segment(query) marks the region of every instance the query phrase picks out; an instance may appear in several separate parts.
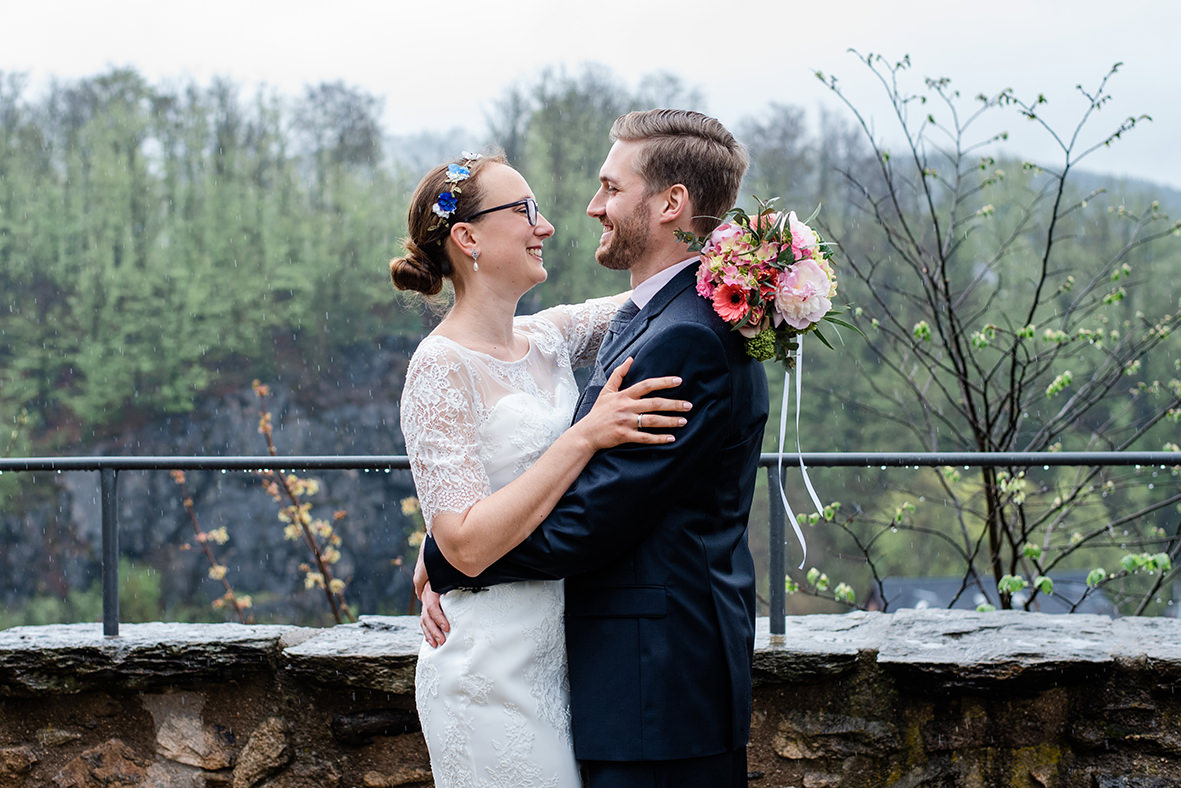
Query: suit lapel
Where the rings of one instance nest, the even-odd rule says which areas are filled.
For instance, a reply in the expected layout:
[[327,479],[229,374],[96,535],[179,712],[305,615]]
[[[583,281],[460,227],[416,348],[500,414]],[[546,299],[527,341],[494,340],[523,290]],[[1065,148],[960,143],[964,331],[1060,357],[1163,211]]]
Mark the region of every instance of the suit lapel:
[[626,357],[625,352],[647,328],[649,324],[661,314],[674,299],[686,289],[695,285],[697,265],[691,265],[681,271],[653,296],[624,330],[614,337],[610,345],[604,347],[598,357],[605,375]]
[[695,286],[698,265],[689,265],[659,290],[628,325],[625,329],[615,336],[610,343],[601,348],[591,377],[581,393],[575,412],[575,421],[585,415],[593,405],[610,371],[626,358],[626,351],[630,349],[652,321],[659,317],[672,301],[689,287]]

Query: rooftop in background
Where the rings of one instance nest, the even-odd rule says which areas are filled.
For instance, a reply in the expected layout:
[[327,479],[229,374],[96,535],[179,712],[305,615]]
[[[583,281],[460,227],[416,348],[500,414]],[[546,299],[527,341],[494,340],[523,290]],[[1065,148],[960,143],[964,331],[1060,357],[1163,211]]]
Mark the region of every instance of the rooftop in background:
[[[959,576],[919,578],[888,577],[883,580],[881,594],[876,587],[871,590],[867,603],[869,610],[881,610],[883,594],[890,613],[902,609],[943,609],[976,610],[979,605],[987,603],[999,607],[999,597],[995,588],[987,587],[987,594],[976,587],[969,587],[956,599],[964,581]],[[1053,575],[1054,593],[1050,595],[1038,594],[1031,607],[1031,611],[1051,614],[1080,613],[1119,617],[1118,609],[1101,589],[1092,591],[1073,612],[1070,606],[1086,592],[1086,571],[1073,571]],[[1013,609],[1022,609],[1032,590],[1027,589],[1013,595]]]

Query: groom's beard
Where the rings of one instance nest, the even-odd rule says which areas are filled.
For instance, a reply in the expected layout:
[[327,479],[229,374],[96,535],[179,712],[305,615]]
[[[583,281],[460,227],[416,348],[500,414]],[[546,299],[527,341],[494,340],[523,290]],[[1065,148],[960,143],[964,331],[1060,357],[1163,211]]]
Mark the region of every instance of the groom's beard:
[[650,227],[649,223],[650,209],[646,202],[641,202],[626,218],[616,223],[607,246],[600,246],[595,253],[596,260],[602,266],[611,270],[630,270],[636,262],[644,256],[650,241]]

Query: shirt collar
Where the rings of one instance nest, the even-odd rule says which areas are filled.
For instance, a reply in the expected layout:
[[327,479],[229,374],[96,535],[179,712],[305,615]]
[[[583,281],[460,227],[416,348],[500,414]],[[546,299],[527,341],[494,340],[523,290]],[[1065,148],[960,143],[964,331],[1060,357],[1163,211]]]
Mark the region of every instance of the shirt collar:
[[641,309],[670,281],[679,273],[690,265],[697,262],[699,258],[695,256],[678,263],[674,264],[658,272],[634,288],[631,295],[631,300]]

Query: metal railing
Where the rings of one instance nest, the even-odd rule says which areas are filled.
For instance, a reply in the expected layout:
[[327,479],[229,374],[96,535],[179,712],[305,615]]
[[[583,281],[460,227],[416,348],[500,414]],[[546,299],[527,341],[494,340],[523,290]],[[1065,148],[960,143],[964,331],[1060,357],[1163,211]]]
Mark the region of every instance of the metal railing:
[[[103,635],[115,638],[119,633],[119,594],[118,585],[119,529],[117,510],[117,484],[119,471],[188,470],[292,471],[313,470],[410,470],[409,458],[403,455],[271,456],[99,456],[0,458],[0,472],[99,472],[101,500]],[[780,465],[788,472],[802,461],[808,467],[913,467],[1150,466],[1173,467],[1181,464],[1176,452],[1119,452],[844,452],[762,453],[759,465],[766,469],[769,495],[769,617],[771,635],[783,635],[786,630],[786,514],[775,481]]]

